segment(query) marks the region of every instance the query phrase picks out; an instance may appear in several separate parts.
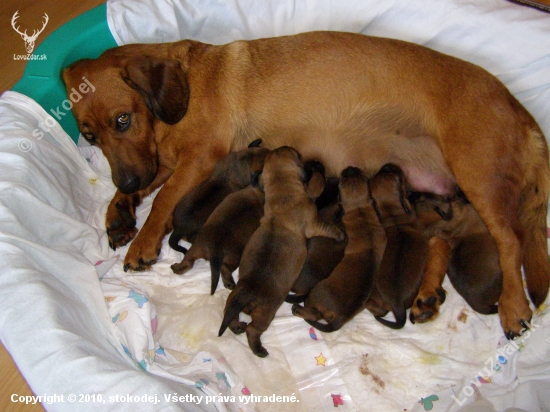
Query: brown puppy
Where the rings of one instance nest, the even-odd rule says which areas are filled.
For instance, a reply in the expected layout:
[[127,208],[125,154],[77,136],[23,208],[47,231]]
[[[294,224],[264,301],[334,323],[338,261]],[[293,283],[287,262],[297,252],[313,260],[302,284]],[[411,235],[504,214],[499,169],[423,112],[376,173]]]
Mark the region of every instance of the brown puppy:
[[210,176],[187,195],[182,198],[176,207],[173,218],[173,232],[170,237],[169,245],[174,249],[186,254],[187,249],[178,245],[179,239],[185,239],[192,243],[195,237],[210,215],[216,208],[229,194],[242,189],[249,185],[253,174],[262,169],[265,157],[269,150],[259,147],[262,139],[258,139],[249,144],[248,149],[231,153],[218,163]]
[[264,194],[259,188],[251,186],[230,194],[214,210],[198,234],[192,245],[181,262],[170,267],[176,274],[183,274],[193,267],[195,260],[202,258],[209,260],[211,269],[211,295],[216,291],[221,271],[222,278],[225,288],[232,289],[236,286],[232,274],[238,267],[242,253],[247,243],[260,224],[260,220],[263,215]]
[[[370,194],[368,180],[359,168],[349,167],[342,172],[340,180],[340,200],[344,213],[342,220],[346,230],[348,241],[343,258],[328,278],[321,281],[311,290],[304,303],[304,307],[294,303],[292,310],[293,314],[303,318],[312,326],[324,332],[330,332],[338,330],[364,308],[371,291],[376,273],[380,264],[386,243],[386,236],[383,228],[379,222],[372,198]],[[319,323],[318,319],[324,319],[328,324]]]
[[400,168],[388,163],[370,181],[372,195],[378,207],[380,221],[385,230],[387,238],[387,244],[376,280],[376,292],[371,303],[367,303],[366,308],[372,307],[378,296],[385,303],[384,308],[389,306],[395,317],[395,322],[384,319],[379,314],[374,317],[384,325],[394,329],[401,329],[406,323],[406,310],[411,307],[420,286],[428,255],[428,240],[424,234],[423,229],[414,212],[408,200],[408,191],[404,175]]
[[[252,176],[251,186],[228,195],[212,212],[194,240],[192,245],[181,262],[172,266],[172,270],[178,274],[183,274],[193,267],[195,260],[202,258],[210,261],[211,273],[211,295],[216,290],[221,272],[225,288],[233,289],[235,284],[232,274],[238,267],[242,253],[248,241],[260,224],[260,220],[263,215],[264,193],[258,188],[260,171],[255,171]],[[324,167],[318,162],[312,161],[305,164],[306,175],[309,180],[306,192],[312,197],[318,197],[324,186]],[[198,217],[205,213],[203,208],[200,212],[194,215],[196,223]],[[186,220],[187,228],[191,225]],[[212,203],[207,203],[208,208]],[[179,215],[178,220],[183,216]]]
[[[282,147],[267,155],[260,181],[265,193],[264,215],[258,228],[246,246],[241,259],[238,284],[227,299],[223,321],[219,333],[220,337],[228,326],[236,334],[246,331],[249,345],[255,355],[262,357],[268,356],[268,352],[262,345],[260,336],[269,326],[277,310],[282,304],[299,274],[306,257],[306,239],[315,236],[328,236],[342,241],[344,235],[338,228],[319,221],[315,204],[306,192],[305,185],[307,178],[299,153],[292,148]],[[239,315],[241,311],[251,315],[252,321],[247,325],[239,321]]]
[[[330,275],[343,258],[345,249],[347,244],[347,238],[343,241],[339,242],[331,238],[320,236],[316,236],[307,240],[307,256],[303,267],[298,277],[291,290],[295,294],[286,296],[286,302],[291,303],[299,303],[304,301],[309,293],[317,283],[326,278]],[[319,219],[324,222],[336,224],[345,233],[345,228],[341,220],[341,209],[339,203],[335,203],[319,210]]]
[[[425,228],[426,235],[430,237],[431,260],[423,278],[421,286],[410,314],[410,321],[423,323],[435,319],[439,312],[439,306],[445,301],[445,291],[441,286],[447,269],[451,281],[456,290],[470,305],[475,310],[484,314],[494,313],[497,309],[494,304],[499,299],[502,288],[502,274],[499,263],[498,250],[485,225],[475,210],[459,190],[456,197],[451,201],[432,194],[418,194],[412,201],[418,217]],[[446,213],[451,213],[452,219],[443,219]]]
[[352,163],[372,175],[385,164],[394,163],[401,167],[414,190],[449,195],[458,182],[497,242],[503,275],[502,293],[498,304],[502,327],[509,337],[518,334],[532,314],[522,286],[521,265],[524,265],[529,294],[536,307],[545,300],[550,280],[550,265],[547,258],[546,215],[549,187],[548,147],[545,139],[534,119],[496,78],[474,65],[411,43],[350,33],[314,32],[291,36],[236,42],[218,47],[188,40],[166,44],[134,44],[113,48],[96,59],[77,62],[64,71],[63,78],[69,91],[87,78],[97,92],[87,94],[72,108],[82,135],[102,149],[111,166],[114,184],[119,188],[107,211],[106,224],[113,247],[128,243],[137,234],[132,217],[142,198],[162,185],[146,223],[129,248],[124,264],[134,270],[147,267],[155,261],[163,238],[171,229],[171,216],[178,201],[209,175],[218,161],[232,151],[245,148],[251,136],[262,138],[267,149],[287,145],[295,148],[307,159],[319,159],[332,177]]

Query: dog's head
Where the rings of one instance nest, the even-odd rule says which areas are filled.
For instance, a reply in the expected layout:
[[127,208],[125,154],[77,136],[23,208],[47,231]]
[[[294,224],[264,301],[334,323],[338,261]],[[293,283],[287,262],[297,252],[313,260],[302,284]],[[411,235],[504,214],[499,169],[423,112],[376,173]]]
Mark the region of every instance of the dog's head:
[[160,123],[171,125],[180,121],[186,112],[189,96],[189,88],[184,74],[178,61],[125,52],[123,47],[107,53],[94,60],[87,59],[76,62],[64,70],[62,74],[80,132],[87,141],[100,147],[107,158],[111,167],[113,182],[124,193],[131,193],[147,187],[155,178],[158,168],[156,125]]
[[375,207],[369,188],[369,180],[360,168],[350,166],[342,171],[339,181],[339,195],[340,203],[345,213],[351,209],[362,208],[370,206]]
[[388,218],[411,214],[412,208],[408,198],[408,190],[405,177],[403,172],[398,166],[391,164],[387,164],[381,168],[377,174],[371,179],[370,184],[372,195],[376,202],[382,220]]
[[312,174],[305,169],[300,153],[293,148],[287,146],[283,146],[268,153],[265,159],[264,167],[259,179],[259,183],[260,187],[274,186],[278,186],[284,183],[300,182],[304,190]]
[[211,175],[210,179],[223,182],[223,184],[236,190],[243,188],[251,184],[251,178],[257,177],[263,169],[266,156],[271,150],[261,147],[261,139],[258,139],[249,144],[248,148],[241,150],[232,152],[222,160],[218,162]]
[[409,197],[410,202],[413,204],[417,216],[424,225],[429,226],[442,220],[445,221],[449,221],[454,217],[453,204],[453,199],[431,193],[421,193],[413,192]]

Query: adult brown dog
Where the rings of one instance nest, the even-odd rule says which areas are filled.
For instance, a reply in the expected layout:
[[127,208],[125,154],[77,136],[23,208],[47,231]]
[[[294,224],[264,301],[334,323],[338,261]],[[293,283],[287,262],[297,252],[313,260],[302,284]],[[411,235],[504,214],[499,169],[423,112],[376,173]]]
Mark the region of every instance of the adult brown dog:
[[[306,258],[306,239],[315,236],[327,236],[343,241],[344,235],[336,226],[327,224],[319,220],[314,202],[306,192],[306,185],[308,177],[298,152],[290,147],[283,147],[273,151],[267,155],[260,181],[265,193],[264,215],[258,228],[246,246],[241,258],[238,283],[227,299],[223,321],[219,333],[220,337],[228,326],[236,334],[246,331],[249,345],[255,355],[262,357],[268,356],[268,352],[262,345],[260,337],[270,324],[277,310],[285,300],[301,269]],[[242,311],[250,315],[253,320],[247,325],[239,320],[239,313]]]
[[532,314],[522,287],[521,268],[524,264],[530,297],[537,307],[548,294],[550,267],[547,256],[546,215],[549,186],[548,148],[543,134],[533,118],[495,77],[475,65],[402,41],[340,32],[313,32],[292,36],[246,41],[217,46],[187,40],[168,44],[134,44],[111,49],[95,60],[83,60],[72,65],[62,74],[68,90],[79,85],[84,75],[97,90],[87,94],[72,108],[83,136],[100,147],[110,163],[114,183],[119,189],[107,210],[106,223],[113,246],[127,244],[137,233],[131,217],[142,198],[164,184],[156,197],[150,215],[125,257],[125,264],[135,271],[155,263],[162,239],[171,230],[171,215],[179,199],[209,175],[217,161],[232,151],[242,149],[254,138],[262,138],[265,146],[272,149],[286,144],[295,148],[307,159],[317,159],[325,165],[328,175],[337,175],[348,165],[358,166],[372,175],[387,163],[400,165],[415,191],[448,194],[458,183],[487,226],[498,247],[503,276],[502,292],[498,306],[502,327],[509,337],[518,334]]
[[[340,180],[340,202],[344,212],[342,219],[348,240],[343,257],[334,270],[327,278],[319,282],[311,291],[305,300],[303,307],[295,303],[292,308],[292,314],[304,318],[310,325],[324,332],[332,332],[338,330],[364,308],[373,286],[378,269],[380,265],[386,244],[386,234],[380,222],[370,193],[368,180],[359,168],[349,167],[342,172]],[[324,319],[327,323],[320,323],[319,319]]]

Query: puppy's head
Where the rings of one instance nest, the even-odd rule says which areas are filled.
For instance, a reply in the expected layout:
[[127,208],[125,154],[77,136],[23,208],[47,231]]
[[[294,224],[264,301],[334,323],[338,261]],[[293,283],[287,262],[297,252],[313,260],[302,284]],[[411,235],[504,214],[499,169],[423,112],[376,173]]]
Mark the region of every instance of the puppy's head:
[[263,169],[266,156],[271,150],[260,147],[261,140],[259,139],[250,144],[247,149],[232,152],[217,164],[210,178],[223,182],[234,189],[243,188],[251,183],[251,177],[260,173]]
[[417,216],[425,226],[429,226],[442,220],[449,221],[453,218],[454,214],[452,202],[452,199],[431,193],[420,193],[414,192],[409,196],[409,200],[413,205]]
[[342,171],[339,181],[339,193],[340,203],[345,212],[351,209],[362,208],[370,205],[374,206],[370,192],[368,179],[362,171],[358,168],[350,166]]
[[283,183],[300,182],[304,190],[311,175],[306,170],[303,165],[302,158],[299,152],[293,148],[287,146],[283,146],[268,153],[265,158],[264,167],[260,177],[260,185],[265,188],[269,186],[275,187]]
[[372,195],[377,204],[381,219],[399,216],[412,213],[412,208],[409,202],[407,194],[408,194],[407,186],[405,177],[402,171],[398,166],[391,164],[387,164],[381,168],[379,172],[371,179],[370,184]]
[[189,96],[189,87],[179,62],[127,51],[137,49],[125,46],[108,51],[95,60],[87,59],[76,62],[63,71],[62,76],[66,86],[67,94],[72,102],[72,110],[82,135],[87,141],[100,147],[107,158],[111,167],[113,182],[124,193],[131,193],[147,187],[153,180],[156,175],[158,167],[157,145],[154,127],[158,122],[174,124],[180,121],[186,112]]
[[310,198],[315,199],[319,198],[323,192],[326,186],[325,169],[323,165],[318,161],[309,161],[304,164],[304,168],[306,172],[307,176],[307,193]]

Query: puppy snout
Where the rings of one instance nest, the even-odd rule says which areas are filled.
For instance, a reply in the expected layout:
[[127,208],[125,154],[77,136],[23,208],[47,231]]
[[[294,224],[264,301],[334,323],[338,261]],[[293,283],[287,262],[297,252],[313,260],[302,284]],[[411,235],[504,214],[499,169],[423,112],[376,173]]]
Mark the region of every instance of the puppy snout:
[[118,184],[116,185],[121,192],[125,194],[130,194],[135,192],[139,190],[141,181],[139,177],[135,175],[131,174],[125,174],[119,178]]

